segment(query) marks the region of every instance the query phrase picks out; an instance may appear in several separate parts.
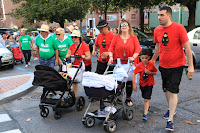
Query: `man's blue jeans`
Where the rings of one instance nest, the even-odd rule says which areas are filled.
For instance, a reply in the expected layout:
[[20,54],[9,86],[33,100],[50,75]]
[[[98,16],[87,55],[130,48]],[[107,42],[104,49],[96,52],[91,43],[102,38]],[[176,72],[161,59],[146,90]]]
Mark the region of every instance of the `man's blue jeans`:
[[41,65],[44,65],[54,68],[55,64],[56,57],[55,56],[55,55],[49,59],[46,60],[41,58],[40,57],[39,61]]

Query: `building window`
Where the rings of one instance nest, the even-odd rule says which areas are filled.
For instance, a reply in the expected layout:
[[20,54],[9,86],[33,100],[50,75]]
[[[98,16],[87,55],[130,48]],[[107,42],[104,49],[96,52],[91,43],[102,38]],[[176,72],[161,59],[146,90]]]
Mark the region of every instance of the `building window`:
[[148,18],[148,12],[144,12],[144,18]]
[[116,21],[117,20],[117,16],[115,15],[107,15],[107,21]]
[[135,20],[136,19],[136,15],[134,14],[132,14],[131,17],[132,20]]

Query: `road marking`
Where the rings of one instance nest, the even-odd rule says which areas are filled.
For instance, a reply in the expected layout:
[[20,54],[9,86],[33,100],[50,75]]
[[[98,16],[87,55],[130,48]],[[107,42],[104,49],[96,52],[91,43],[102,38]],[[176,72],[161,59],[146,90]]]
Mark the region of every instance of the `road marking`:
[[23,133],[18,129],[14,129],[16,130],[11,130],[3,132],[0,132],[1,133]]
[[19,67],[15,67],[18,69],[23,71],[27,71],[24,69]]
[[0,114],[0,122],[12,121],[12,120],[9,116],[8,114]]

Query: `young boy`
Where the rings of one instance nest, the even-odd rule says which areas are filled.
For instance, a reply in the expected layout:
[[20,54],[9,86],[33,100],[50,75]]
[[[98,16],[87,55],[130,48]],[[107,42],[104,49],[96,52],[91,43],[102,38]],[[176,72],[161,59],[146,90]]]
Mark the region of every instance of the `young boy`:
[[150,50],[146,49],[142,49],[141,54],[140,52],[140,57],[141,61],[137,66],[134,71],[133,76],[133,90],[136,91],[137,91],[137,87],[134,81],[135,81],[135,75],[138,73],[140,73],[140,78],[139,83],[142,94],[142,96],[144,99],[144,114],[142,118],[143,120],[147,120],[147,114],[149,114],[149,109],[150,109],[149,105],[149,101],[151,98],[151,96],[154,83],[155,84],[153,75],[155,75],[157,74],[157,70],[152,62],[149,61],[150,57]]

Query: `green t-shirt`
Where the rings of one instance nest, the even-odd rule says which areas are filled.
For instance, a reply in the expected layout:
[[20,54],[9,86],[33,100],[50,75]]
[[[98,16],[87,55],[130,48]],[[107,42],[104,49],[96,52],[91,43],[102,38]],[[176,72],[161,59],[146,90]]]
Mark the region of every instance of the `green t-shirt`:
[[57,39],[57,37],[55,33],[52,37],[55,39]]
[[26,36],[21,36],[19,40],[20,43],[21,41],[21,49],[24,50],[31,50],[31,46],[30,41],[32,40],[30,36],[28,35],[24,35]]
[[72,43],[73,45],[73,41],[69,38],[65,36],[64,40],[62,41],[61,41],[58,39],[56,39],[56,41],[58,48],[59,52],[59,56],[62,61],[64,60],[69,48],[71,45]]
[[39,35],[36,39],[35,45],[39,48],[39,53],[41,58],[45,59],[49,59],[55,54],[55,50],[59,48],[57,46],[55,40],[52,36],[49,35],[47,38],[47,39],[42,38],[40,35]]

